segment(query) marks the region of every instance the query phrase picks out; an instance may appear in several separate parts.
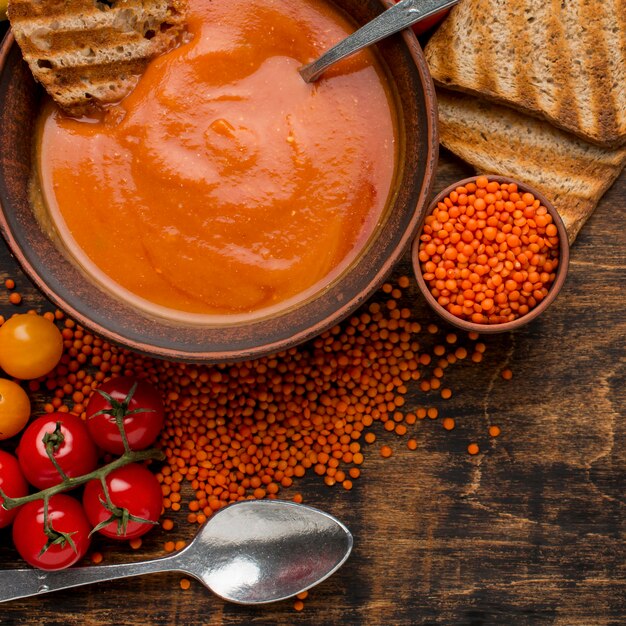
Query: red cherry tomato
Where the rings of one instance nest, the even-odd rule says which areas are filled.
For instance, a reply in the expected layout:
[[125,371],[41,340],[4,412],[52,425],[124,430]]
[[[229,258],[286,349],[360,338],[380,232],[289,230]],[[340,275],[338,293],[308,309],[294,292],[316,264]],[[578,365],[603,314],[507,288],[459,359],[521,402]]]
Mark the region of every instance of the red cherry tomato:
[[[105,536],[117,539],[133,539],[146,533],[155,525],[149,522],[157,522],[161,514],[163,503],[161,487],[155,476],[142,465],[134,464],[129,464],[110,473],[106,478],[106,482],[112,504],[121,509],[126,509],[132,516],[148,521],[148,523],[129,519],[124,530],[123,523],[114,520],[97,530]],[[97,479],[86,484],[83,497],[83,505],[90,523],[95,527],[111,518],[112,513],[103,504],[106,500],[101,482]]]
[[443,21],[450,11],[452,9],[448,8],[441,11],[413,25],[412,28],[416,35],[421,35],[427,32]]
[[[117,377],[104,383],[92,394],[86,409],[88,430],[96,444],[106,451],[119,455],[124,454],[124,447],[121,435],[114,415],[124,413],[123,425],[131,450],[146,449],[155,442],[163,425],[164,417],[164,407],[159,393],[148,383],[129,377]],[[136,386],[129,403],[127,399],[135,384]],[[104,392],[110,399],[105,398],[100,392]],[[123,408],[126,400],[127,407]]]
[[[20,507],[16,516],[13,527],[13,541],[17,550],[24,560],[34,567],[46,570],[56,570],[68,567],[82,559],[89,548],[91,527],[79,502],[70,496],[61,494],[50,497],[48,513],[49,526],[57,533],[50,539],[44,532],[44,504],[42,500],[30,502]],[[47,543],[55,538],[59,538],[57,542],[49,546],[42,552]],[[64,538],[59,533],[65,533],[72,539]]]
[[97,451],[84,422],[77,416],[67,413],[56,412],[36,418],[24,431],[17,450],[17,454],[22,471],[28,482],[41,490],[60,483],[62,478],[48,456],[44,439],[49,438],[55,460],[68,477],[77,477],[93,471],[97,465]]
[[413,25],[412,27],[416,35],[421,35],[430,30],[443,21],[448,14],[451,9],[445,9]]
[[[8,497],[15,498],[27,495],[28,491],[28,486],[26,481],[21,472],[18,461],[15,457],[8,453],[0,450],[0,488]],[[0,528],[3,528],[11,524],[19,509],[6,510],[1,507],[4,498],[0,497]]]

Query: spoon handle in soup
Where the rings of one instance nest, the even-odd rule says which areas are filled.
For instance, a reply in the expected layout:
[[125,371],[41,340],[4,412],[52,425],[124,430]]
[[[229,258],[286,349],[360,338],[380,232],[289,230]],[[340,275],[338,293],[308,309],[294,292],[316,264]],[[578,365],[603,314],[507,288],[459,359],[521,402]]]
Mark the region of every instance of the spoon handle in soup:
[[99,566],[78,567],[55,571],[45,571],[37,569],[24,569],[0,570],[0,602],[8,601],[90,584],[152,573],[168,571],[179,571],[179,552],[170,556],[142,562]]
[[422,20],[448,8],[456,4],[460,0],[402,0],[397,4],[391,7],[330,49],[315,61],[302,67],[299,71],[303,79],[308,83],[315,81],[327,69],[332,65],[350,55],[388,36],[398,32]]

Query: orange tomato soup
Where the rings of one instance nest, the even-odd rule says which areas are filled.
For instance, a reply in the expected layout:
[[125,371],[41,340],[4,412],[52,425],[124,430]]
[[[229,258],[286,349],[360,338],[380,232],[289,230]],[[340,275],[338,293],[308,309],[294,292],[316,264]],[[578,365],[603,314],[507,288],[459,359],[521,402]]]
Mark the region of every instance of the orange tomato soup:
[[234,318],[263,315],[311,296],[346,269],[370,238],[392,192],[398,150],[393,102],[384,73],[371,51],[362,52],[313,85],[305,84],[297,70],[355,29],[333,6],[321,0],[190,0],[189,42],[152,62],[130,96],[97,119],[71,119],[49,104],[42,113],[39,137],[39,176],[45,204],[61,237],[83,268],[111,290],[160,315],[176,312]]

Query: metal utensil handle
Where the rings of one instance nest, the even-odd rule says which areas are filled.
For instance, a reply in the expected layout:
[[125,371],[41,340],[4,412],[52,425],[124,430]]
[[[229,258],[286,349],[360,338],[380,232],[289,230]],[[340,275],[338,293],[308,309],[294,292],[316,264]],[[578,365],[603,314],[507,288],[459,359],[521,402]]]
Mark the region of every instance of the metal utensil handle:
[[178,557],[179,553],[169,556],[152,560],[135,563],[70,568],[58,571],[46,571],[34,569],[0,570],[0,602],[13,600],[94,583],[158,572],[169,571],[179,571],[178,565]]
[[313,82],[329,67],[338,61],[388,36],[404,29],[430,16],[456,4],[460,0],[402,0],[397,4],[391,7],[330,49],[315,61],[302,67],[299,71],[306,83]]

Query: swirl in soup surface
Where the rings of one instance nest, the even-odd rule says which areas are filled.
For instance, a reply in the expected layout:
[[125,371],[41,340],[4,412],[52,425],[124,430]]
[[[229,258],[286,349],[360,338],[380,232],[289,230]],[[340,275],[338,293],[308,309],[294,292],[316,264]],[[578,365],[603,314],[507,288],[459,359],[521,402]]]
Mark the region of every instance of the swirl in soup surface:
[[130,96],[97,119],[71,119],[48,103],[42,113],[39,137],[39,173],[44,199],[58,231],[80,264],[110,288],[158,312],[173,310],[202,315],[240,317],[265,314],[310,296],[347,268],[372,234],[392,193],[398,148],[395,111],[384,72],[371,51],[360,52],[314,84],[305,84],[296,70],[355,29],[331,4],[317,0],[190,0],[189,42],[153,61]]

